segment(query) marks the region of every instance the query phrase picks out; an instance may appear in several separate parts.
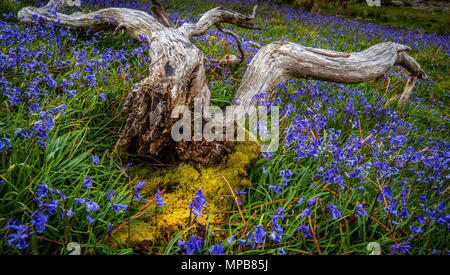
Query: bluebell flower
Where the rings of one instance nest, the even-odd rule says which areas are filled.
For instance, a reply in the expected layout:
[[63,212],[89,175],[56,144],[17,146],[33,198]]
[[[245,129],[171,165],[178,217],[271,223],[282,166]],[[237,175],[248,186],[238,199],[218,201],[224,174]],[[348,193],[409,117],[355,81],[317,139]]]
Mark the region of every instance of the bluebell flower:
[[419,224],[424,224],[425,220],[425,218],[423,214],[416,216],[416,220],[417,220]]
[[309,227],[305,225],[300,225],[298,229],[296,230],[302,233],[303,237],[307,238],[311,238],[312,240],[313,236],[312,236],[309,231]]
[[382,188],[381,193],[381,194],[378,199],[378,202],[381,202],[382,196],[386,196],[384,197],[391,199],[392,197],[392,193],[389,187],[387,186],[386,186]]
[[76,90],[66,90],[65,92],[67,93],[67,97],[70,98],[74,98],[76,95]]
[[103,93],[97,96],[102,99],[103,102],[106,101],[106,94]]
[[122,210],[127,210],[127,205],[119,204],[113,204],[113,209],[115,213],[117,213]]
[[276,219],[280,218],[280,219],[284,220],[284,211],[285,209],[281,207],[279,208],[278,208],[274,214],[273,213],[271,217],[272,223],[276,223]]
[[427,201],[425,193],[424,193],[419,197],[421,198],[419,198],[421,202],[426,203]]
[[224,255],[223,247],[222,246],[222,242],[221,242],[217,245],[215,245],[211,247],[209,251],[210,253],[210,255]]
[[75,197],[74,202],[80,204],[84,204],[85,202],[85,200],[80,198],[76,198]]
[[306,216],[310,215],[311,211],[311,209],[309,208],[305,208],[304,210],[300,215],[301,218],[305,218]]
[[227,243],[230,244],[232,244],[236,237],[236,235],[232,235],[231,237],[227,239]]
[[419,234],[423,233],[423,232],[422,228],[416,226],[416,225],[412,225],[411,224],[410,229],[414,236],[417,236]]
[[280,171],[279,175],[283,177],[283,185],[287,185],[289,181],[289,177],[292,176],[292,172],[288,169]]
[[277,185],[277,186],[270,185],[268,186],[269,190],[274,191],[276,193],[281,194],[282,190],[282,187]]
[[33,225],[36,230],[37,233],[43,233],[44,230],[47,222],[47,216],[46,216],[40,212],[36,211],[31,215],[30,224]]
[[262,226],[263,225],[258,225],[254,231],[253,234],[255,241],[258,244],[262,244],[264,241],[264,237],[266,234]]
[[205,207],[205,199],[201,189],[201,187],[196,193],[194,196],[193,200],[191,201],[189,205],[189,209],[191,209],[192,213],[197,216],[200,217],[202,216],[201,209]]
[[410,216],[407,208],[406,207],[402,207],[401,210],[401,211],[398,215],[399,218],[409,218],[409,216]]
[[238,205],[241,205],[242,203],[240,197],[240,195],[244,195],[248,193],[245,192],[246,188],[245,187],[240,191],[238,192],[236,188],[234,188],[234,190],[236,194],[238,201]]
[[45,185],[39,184],[37,187],[36,194],[39,199],[46,197],[47,193],[48,195],[49,190],[47,185]]
[[107,229],[108,235],[110,235],[111,237],[112,233],[112,226],[110,222],[107,224]]
[[143,198],[136,192],[134,192],[134,195],[137,201],[141,200]]
[[239,239],[238,241],[238,245],[244,245],[246,242],[246,240],[244,239]]
[[342,218],[342,217],[339,211],[336,207],[336,206],[332,204],[331,203],[328,207],[329,210],[331,215],[332,215],[332,219],[335,220],[341,218]]
[[186,248],[186,254],[189,255],[193,255],[193,254],[195,251],[200,252],[202,247],[201,240],[200,238],[195,236],[191,236],[189,240],[187,241],[185,246]]
[[138,201],[142,198],[141,197],[137,192],[137,190],[141,189],[143,186],[144,185],[148,182],[145,181],[141,182],[139,181],[137,185],[134,187],[133,192],[134,195]]
[[142,181],[144,182],[139,181],[137,185],[132,189],[135,191],[136,191],[142,188],[147,182],[148,181]]
[[92,212],[98,211],[100,207],[99,206],[98,204],[93,201],[92,201],[88,199],[86,199],[86,212],[89,212],[94,211]]
[[91,156],[92,158],[92,163],[96,164],[97,165],[98,165],[100,160],[99,159],[97,156],[93,155]]
[[283,234],[284,230],[281,225],[280,225],[275,221],[273,221],[273,231],[277,232],[279,234]]
[[278,255],[286,255],[286,253],[284,249],[285,248],[281,248],[277,250]]
[[110,188],[110,191],[105,194],[107,194],[107,198],[108,200],[112,205],[114,212],[117,213],[122,210],[126,210],[127,209],[127,205],[119,204],[117,203],[116,205],[113,201],[114,196],[114,192],[113,188]]
[[271,233],[269,235],[270,239],[276,243],[280,243],[282,240],[282,236],[276,232],[275,231],[271,231]]
[[308,200],[307,204],[309,204],[307,205],[311,207],[316,201],[316,198],[311,198],[313,199]]
[[10,221],[6,227],[6,229],[12,230],[16,232],[15,233],[9,234],[7,235],[8,245],[11,246],[16,243],[16,247],[20,250],[22,250],[28,247],[28,243],[27,245],[29,234],[26,232],[28,231],[28,227],[21,225],[19,221],[12,222]]
[[86,215],[86,220],[87,218],[88,222],[89,225],[93,223],[95,221],[88,215]]
[[10,140],[6,138],[1,138],[0,141],[0,152],[2,152],[4,147],[9,148],[11,147]]
[[139,48],[136,48],[132,50],[132,54],[134,54],[138,56],[141,56],[143,53],[142,47],[137,47]]
[[70,208],[67,212],[67,214],[66,215],[70,217],[73,216],[74,212],[73,214],[73,208]]
[[247,237],[246,244],[247,247],[252,249],[254,248],[256,244],[253,242],[254,238],[251,233],[252,232],[248,232],[246,236]]
[[361,192],[359,193],[362,195],[364,192],[364,188],[365,187],[361,186],[356,189]]
[[113,203],[114,193],[113,187],[112,189],[111,187],[109,192],[106,192],[107,198],[110,203]]
[[50,215],[55,212],[57,211],[58,203],[56,200],[52,200],[54,201],[49,201],[46,203],[45,204],[45,208],[46,208],[45,212],[49,215]]
[[182,240],[178,240],[177,242],[177,246],[182,250],[186,248],[186,242]]
[[30,138],[32,134],[31,133],[31,132],[24,130],[20,129],[22,128],[17,128],[14,133],[15,136],[20,137]]
[[162,206],[164,206],[164,202],[162,196],[161,198],[161,194],[159,189],[158,187],[156,194],[155,193],[155,198],[156,206],[164,207]]
[[66,197],[61,191],[57,190],[51,190],[52,193],[56,193],[60,198],[63,202],[64,201],[66,200]]
[[92,178],[88,176],[86,176],[85,175],[84,180],[82,184],[83,187],[87,188],[92,187],[92,183],[91,182]]
[[443,212],[446,208],[446,202],[439,202],[439,203],[436,209],[438,212]]
[[359,203],[356,207],[355,214],[357,216],[361,216],[359,215],[366,216],[367,216],[367,212],[364,210],[364,206],[360,204]]
[[406,242],[396,245],[394,243],[391,247],[391,255],[396,253],[397,252],[401,254],[406,254],[411,249],[410,242]]

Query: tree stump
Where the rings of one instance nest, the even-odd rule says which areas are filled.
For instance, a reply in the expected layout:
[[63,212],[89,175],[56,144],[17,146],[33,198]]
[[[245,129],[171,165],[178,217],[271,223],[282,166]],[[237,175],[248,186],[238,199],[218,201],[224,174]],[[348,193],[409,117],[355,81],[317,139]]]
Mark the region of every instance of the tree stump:
[[[244,28],[256,28],[254,22],[256,5],[251,16],[244,15],[219,7],[210,10],[203,14],[196,24],[186,23],[178,28],[170,20],[164,8],[155,0],[151,9],[151,15],[143,11],[124,8],[107,8],[87,13],[76,12],[70,15],[64,14],[65,3],[60,0],[50,0],[46,6],[40,8],[26,7],[19,11],[18,18],[22,23],[33,23],[32,16],[37,15],[45,22],[59,22],[60,25],[71,29],[94,32],[123,30],[134,39],[147,42],[154,63],[149,70],[147,77],[140,83],[133,85],[123,108],[128,115],[125,126],[121,131],[117,146],[126,152],[135,156],[159,158],[166,153],[176,152],[181,160],[192,160],[208,165],[223,161],[229,152],[225,141],[191,141],[175,142],[171,137],[171,129],[176,120],[170,117],[172,112],[177,106],[185,106],[192,110],[194,99],[201,99],[204,107],[209,106],[210,92],[205,73],[203,53],[190,41],[192,37],[204,34],[213,26],[223,23],[229,23]],[[359,83],[379,78],[392,66],[396,65],[405,67],[411,75],[399,102],[399,109],[403,108],[418,78],[426,79],[426,75],[417,62],[405,52],[411,49],[406,46],[390,42],[378,44],[358,53],[344,53],[321,49],[315,49],[288,42],[275,42],[261,48],[250,63],[236,94],[236,101],[246,109],[257,104],[253,96],[266,91],[272,99],[276,85],[283,81],[294,78],[306,78],[343,83]],[[206,115],[205,120],[215,120],[217,115]],[[228,120],[225,125],[231,125],[234,121]],[[236,58],[229,58],[230,62],[236,62]]]

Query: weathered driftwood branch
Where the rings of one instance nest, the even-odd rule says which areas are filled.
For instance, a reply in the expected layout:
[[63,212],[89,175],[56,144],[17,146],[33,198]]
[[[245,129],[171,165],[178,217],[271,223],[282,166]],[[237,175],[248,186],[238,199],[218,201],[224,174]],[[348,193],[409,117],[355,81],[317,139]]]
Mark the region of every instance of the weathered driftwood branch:
[[120,25],[133,39],[141,40],[140,36],[143,37],[147,37],[150,33],[163,30],[166,28],[152,16],[145,12],[137,10],[124,8],[107,8],[85,14],[79,12],[69,15],[57,12],[53,8],[53,13],[50,7],[45,6],[40,8],[32,7],[25,7],[18,12],[18,18],[21,22],[29,24],[33,22],[33,15],[39,16],[44,22],[55,22],[59,21],[61,25],[71,29],[85,31],[89,30],[96,32],[103,30],[114,30]]
[[233,24],[240,27],[250,29],[258,29],[253,20],[255,18],[257,6],[254,6],[253,12],[251,16],[246,16],[233,11],[227,10],[221,7],[219,7],[212,9],[207,12],[200,18],[198,22],[194,24],[190,23],[186,23],[182,26],[179,29],[182,34],[189,38],[200,35],[204,34],[214,25],[222,23],[228,23]]
[[175,24],[171,21],[166,11],[162,5],[156,0],[152,0],[152,5],[150,9],[153,16],[162,24],[166,27],[171,28],[175,28]]
[[[236,95],[239,104],[246,106],[254,104],[253,96],[267,91],[269,99],[273,98],[276,85],[284,81],[295,78],[306,78],[343,83],[360,83],[375,79],[385,74],[388,69],[395,65],[402,66],[410,72],[410,78],[417,80],[417,78],[426,79],[426,74],[417,62],[406,53],[410,47],[391,42],[381,43],[360,52],[350,54],[320,49],[311,48],[288,42],[274,42],[260,49],[249,64]],[[408,97],[416,81],[411,81],[405,87],[399,107],[401,109],[403,103]]]
[[[177,29],[159,2],[153,0],[152,15],[142,11],[123,8],[108,8],[86,13],[76,13],[69,15],[57,12],[63,10],[64,6],[52,7],[62,2],[58,0],[51,0],[44,8],[26,7],[19,11],[18,17],[21,22],[32,23],[34,14],[47,22],[57,22],[61,25],[75,30],[110,31],[121,29],[137,40],[145,40],[149,45],[149,53],[153,61],[147,77],[140,83],[134,85],[131,89],[124,105],[124,110],[128,115],[124,128],[121,132],[117,145],[127,153],[139,156],[159,157],[176,152],[181,160],[192,160],[208,165],[223,161],[229,150],[224,142],[214,141],[191,141],[174,142],[171,137],[171,128],[177,119],[171,118],[172,110],[178,106],[186,106],[192,110],[195,98],[202,99],[204,106],[209,106],[210,93],[204,67],[204,57],[201,51],[191,42],[190,38],[203,34],[211,27],[223,23],[230,23],[243,28],[257,28],[254,22],[256,6],[251,16],[244,15],[218,7],[205,13],[196,24],[186,23]],[[400,100],[399,108],[403,107],[418,78],[426,78],[425,74],[416,61],[406,54],[408,47],[391,42],[379,44],[359,53],[342,53],[333,51],[304,47],[293,43],[275,42],[261,48],[250,63],[236,95],[238,103],[247,108],[256,103],[253,99],[257,93],[266,92],[272,97],[274,89],[278,83],[291,78],[308,78],[345,83],[357,83],[374,79],[382,75],[393,65],[401,65],[410,72],[411,77]],[[206,116],[205,120],[214,120],[219,116]]]

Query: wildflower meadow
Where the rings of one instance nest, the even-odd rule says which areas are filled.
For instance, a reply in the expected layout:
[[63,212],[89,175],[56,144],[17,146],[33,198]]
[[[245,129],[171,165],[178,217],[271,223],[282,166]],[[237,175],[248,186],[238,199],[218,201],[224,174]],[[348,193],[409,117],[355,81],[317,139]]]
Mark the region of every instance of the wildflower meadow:
[[[449,173],[450,155],[449,130],[449,74],[450,36],[448,32],[432,32],[411,26],[395,27],[371,21],[322,12],[308,12],[298,7],[275,1],[236,0],[186,1],[171,0],[161,1],[173,23],[178,27],[198,21],[202,14],[218,6],[244,14],[251,14],[257,4],[255,22],[260,28],[247,30],[228,23],[222,25],[239,36],[245,60],[236,66],[213,61],[240,52],[236,38],[215,27],[190,40],[203,52],[205,71],[211,94],[210,104],[222,108],[231,104],[248,65],[261,47],[275,41],[287,41],[309,47],[344,52],[360,52],[376,44],[390,41],[411,47],[408,54],[419,63],[428,76],[426,80],[419,79],[403,111],[396,106],[408,77],[408,72],[403,67],[392,67],[380,78],[358,84],[344,84],[308,79],[291,79],[277,85],[276,97],[270,102],[261,94],[262,105],[278,107],[278,149],[260,153],[258,147],[247,143],[238,144],[223,164],[211,167],[170,157],[158,159],[121,155],[116,146],[120,131],[125,127],[126,116],[123,107],[131,87],[145,78],[159,56],[150,56],[148,43],[134,39],[121,30],[106,32],[69,30],[57,22],[49,23],[35,15],[31,24],[22,24],[16,15],[25,6],[43,7],[47,0],[0,0],[0,255],[64,255],[74,253],[85,255],[164,254],[177,255],[367,255],[376,253],[386,255],[447,255],[450,251]],[[153,1],[137,0],[82,0],[80,7],[67,7],[64,13],[85,12],[110,7],[130,8],[150,13]]]

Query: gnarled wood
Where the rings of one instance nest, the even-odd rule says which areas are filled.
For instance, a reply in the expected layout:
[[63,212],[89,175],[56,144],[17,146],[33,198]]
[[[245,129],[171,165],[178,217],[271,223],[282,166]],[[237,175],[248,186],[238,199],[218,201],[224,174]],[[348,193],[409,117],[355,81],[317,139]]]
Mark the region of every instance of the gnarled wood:
[[152,14],[160,23],[169,28],[175,28],[175,24],[171,21],[167,13],[162,5],[156,0],[152,0],[152,5],[150,9]]
[[258,29],[253,20],[255,18],[257,6],[254,6],[253,12],[251,16],[247,16],[219,7],[212,9],[207,12],[200,18],[198,22],[194,24],[190,23],[186,23],[182,26],[179,29],[182,34],[189,38],[200,35],[204,34],[214,25],[221,23],[229,23],[243,28],[254,29]]
[[[288,42],[273,42],[259,50],[250,63],[240,85],[236,95],[239,104],[246,106],[255,105],[254,96],[264,92],[268,93],[268,100],[273,99],[276,85],[284,81],[295,78],[306,78],[343,83],[360,83],[375,79],[385,74],[388,69],[395,65],[402,66],[408,70],[412,77],[426,79],[426,74],[417,62],[405,53],[411,48],[400,44],[389,42],[377,44],[363,51],[350,54],[327,50],[311,48]],[[406,98],[414,85],[406,85],[402,98]],[[399,104],[400,109],[404,106]]]
[[[146,79],[132,87],[124,105],[124,110],[128,115],[124,128],[121,132],[117,145],[130,154],[139,156],[160,157],[166,153],[176,151],[181,160],[192,160],[208,165],[223,161],[229,150],[225,142],[188,141],[174,142],[170,135],[175,119],[170,117],[172,110],[178,106],[186,106],[192,110],[194,98],[200,98],[205,106],[209,106],[210,94],[204,68],[204,57],[201,51],[191,42],[190,38],[203,34],[211,27],[215,25],[220,28],[220,23],[229,23],[245,28],[257,28],[254,22],[256,7],[250,17],[219,7],[206,12],[196,24],[186,23],[177,29],[159,2],[155,0],[151,9],[153,16],[145,12],[126,8],[108,8],[84,14],[79,12],[69,15],[60,13],[64,7],[59,0],[50,0],[46,6],[41,8],[26,7],[19,11],[18,17],[21,22],[32,23],[35,14],[47,22],[57,22],[61,25],[72,29],[97,31],[104,30],[116,31],[121,29],[135,39],[147,41],[153,62]],[[393,65],[403,66],[410,72],[411,77],[400,100],[399,109],[403,107],[418,78],[425,79],[426,75],[415,60],[406,54],[409,47],[391,42],[379,44],[359,53],[344,53],[321,49],[308,48],[297,44],[284,42],[275,42],[261,48],[249,65],[236,95],[238,104],[248,107],[257,103],[253,99],[256,94],[267,91],[272,98],[274,89],[278,83],[293,78],[307,78],[344,83],[357,83],[379,78]],[[239,62],[236,56],[230,56],[228,62]],[[238,36],[229,31],[223,31],[234,36],[240,45]],[[214,120],[220,116],[209,116]],[[228,121],[228,125],[234,122]]]

